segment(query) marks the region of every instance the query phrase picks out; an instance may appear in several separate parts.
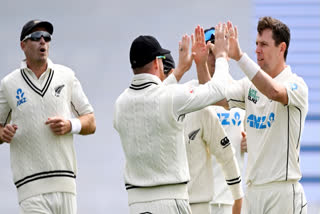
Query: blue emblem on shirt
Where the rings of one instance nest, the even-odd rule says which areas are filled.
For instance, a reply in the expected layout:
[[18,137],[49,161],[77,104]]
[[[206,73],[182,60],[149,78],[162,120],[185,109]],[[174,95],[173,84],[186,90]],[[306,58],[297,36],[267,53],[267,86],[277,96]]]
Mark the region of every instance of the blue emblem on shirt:
[[232,120],[233,125],[238,126],[240,126],[241,123],[240,116],[239,112],[235,112],[234,114],[234,118]]
[[291,89],[293,91],[298,89],[298,85],[295,83],[290,83]]
[[17,106],[18,106],[26,102],[27,101],[25,96],[24,98],[24,92],[21,91],[23,90],[19,88],[18,90],[17,88],[17,96],[16,94],[17,102]]

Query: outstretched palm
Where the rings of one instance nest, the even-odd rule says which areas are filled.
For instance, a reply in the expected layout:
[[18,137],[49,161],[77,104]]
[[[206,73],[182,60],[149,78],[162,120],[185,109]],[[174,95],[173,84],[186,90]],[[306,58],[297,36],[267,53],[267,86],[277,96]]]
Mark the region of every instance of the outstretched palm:
[[229,35],[229,49],[228,56],[233,59],[235,60],[239,60],[241,55],[241,51],[238,39],[238,32],[236,27],[233,27],[232,23],[229,21],[227,24]]
[[185,71],[189,70],[192,64],[192,60],[193,60],[192,56],[190,54],[189,50],[190,42],[190,38],[188,35],[184,35],[179,43],[179,58],[178,67]]
[[192,42],[192,52],[194,60],[196,64],[203,64],[207,62],[209,50],[209,46],[207,45],[206,45],[205,41],[203,28],[202,28],[199,26],[197,26],[195,30],[195,34],[193,37],[193,35],[191,36]]

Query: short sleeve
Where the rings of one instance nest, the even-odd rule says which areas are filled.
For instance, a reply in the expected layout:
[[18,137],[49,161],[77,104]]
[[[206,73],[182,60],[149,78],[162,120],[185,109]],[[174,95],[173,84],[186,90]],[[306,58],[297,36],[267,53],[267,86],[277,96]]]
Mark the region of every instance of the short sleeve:
[[288,98],[288,105],[291,106],[295,106],[301,108],[308,108],[308,88],[306,84],[302,78],[300,77],[294,76],[290,81],[286,82],[286,84],[285,86],[287,90]]
[[84,92],[80,83],[78,79],[73,75],[73,83],[71,99],[71,103],[73,111],[73,113],[77,116],[79,116],[91,113],[93,112],[93,108],[89,102],[87,97]]

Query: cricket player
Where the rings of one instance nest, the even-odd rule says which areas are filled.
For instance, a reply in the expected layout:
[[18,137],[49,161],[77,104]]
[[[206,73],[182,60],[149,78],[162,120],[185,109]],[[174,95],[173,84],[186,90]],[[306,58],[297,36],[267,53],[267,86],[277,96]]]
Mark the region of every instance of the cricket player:
[[[219,120],[227,135],[231,143],[230,146],[234,149],[236,158],[239,168],[241,175],[243,170],[244,154],[244,150],[242,150],[246,144],[246,140],[244,130],[244,121],[245,111],[241,109],[237,108],[233,108],[228,110],[220,106],[213,106],[213,107],[218,116]],[[213,196],[211,202],[211,213],[228,214],[232,214],[232,208],[234,203],[234,199],[230,190],[229,186],[225,180],[224,171],[221,166],[218,162],[215,156],[212,156],[213,178]],[[209,53],[207,63],[210,77],[216,78],[227,79],[230,85],[233,81],[232,77],[227,73],[221,74],[215,73],[215,63],[216,59],[213,51],[215,40],[215,27],[208,28],[204,31],[206,43],[211,42],[211,48],[209,49]],[[218,130],[213,128],[212,132],[217,133],[218,136]]]
[[77,214],[76,187],[77,166],[72,134],[80,134],[85,135],[94,133],[96,126],[92,107],[83,91],[80,83],[71,69],[61,65],[53,63],[48,57],[50,42],[52,38],[53,26],[50,22],[38,20],[31,20],[24,25],[21,32],[20,41],[21,48],[25,55],[26,59],[22,61],[21,66],[3,78],[0,87],[0,137],[1,143],[6,142],[10,144],[11,165],[14,184],[17,188],[19,205],[21,214],[47,213],[56,214]]
[[[165,85],[161,82],[165,79],[162,60],[169,51],[162,48],[157,40],[151,36],[139,36],[133,42],[130,49],[130,60],[134,75],[132,82],[129,87],[118,98],[115,104],[114,125],[119,134],[126,159],[125,172],[125,177],[130,213],[134,214],[147,213],[191,213],[188,194],[187,184],[190,180],[183,129],[183,119],[187,113],[198,110],[213,103],[223,99],[222,92],[216,90],[218,82],[210,81],[206,84],[198,87],[189,87],[177,84]],[[185,34],[179,46],[179,62],[176,71],[183,71],[182,74],[190,68],[192,60],[189,51],[190,38]],[[196,37],[192,46],[195,61],[200,59],[208,50],[203,38]],[[217,54],[219,58],[225,58],[227,51],[226,46],[221,44],[227,42],[227,38],[221,38],[218,42]],[[197,63],[198,72],[204,71],[206,60]],[[198,26],[195,31],[200,36],[203,29]],[[181,79],[174,74],[177,80]]]
[[[243,171],[244,159],[244,152],[243,148],[246,140],[244,130],[244,123],[245,111],[238,108],[234,108],[227,110],[220,106],[212,106],[216,112],[219,119],[220,123],[224,129],[228,137],[235,152],[235,156],[240,170],[241,175]],[[218,163],[214,155],[212,158],[213,174],[213,197],[210,203],[211,207],[211,213],[232,214],[232,206],[234,202],[232,195],[227,184],[223,175],[223,170]]]
[[[234,209],[234,213],[240,213],[243,195],[241,179],[241,174],[238,166],[236,157],[234,154],[234,150],[220,122],[216,112],[213,106],[210,106],[198,111],[186,114],[184,121],[184,134],[187,152],[188,161],[190,173],[190,181],[188,185],[189,200],[191,208],[193,214],[210,214],[210,205],[209,203],[214,194],[213,180],[215,176],[223,177],[225,187],[227,184],[232,193],[231,197],[232,201],[231,208],[232,213],[233,198],[235,200]],[[163,61],[164,67],[168,74],[174,70],[174,62],[172,56],[166,55],[167,57]],[[219,175],[213,175],[212,156],[218,159],[219,163],[214,163],[223,168]],[[214,54],[211,51],[208,57],[207,64],[215,64],[215,58],[216,57],[209,57]],[[197,86],[199,85],[198,81],[194,80],[184,84],[186,85]],[[207,66],[212,69],[209,73],[213,75],[215,69],[214,66]],[[166,84],[173,84],[172,79],[168,78],[166,80]],[[213,60],[214,62],[209,62],[209,60]],[[241,135],[241,131],[237,134]],[[214,40],[210,41],[214,43]]]
[[246,181],[247,187],[242,213],[307,213],[307,204],[303,188],[299,182],[301,175],[299,162],[300,142],[308,109],[308,88],[303,79],[292,72],[290,66],[286,64],[286,59],[290,41],[290,30],[284,23],[271,17],[263,17],[258,21],[256,44],[257,64],[242,52],[238,40],[238,30],[230,23],[216,26],[216,31],[228,31],[226,35],[229,39],[229,56],[236,61],[248,78],[248,81],[241,81],[227,87],[225,92],[226,96],[225,105],[231,108],[238,107],[246,110],[246,125],[248,152],[248,160],[246,172]]

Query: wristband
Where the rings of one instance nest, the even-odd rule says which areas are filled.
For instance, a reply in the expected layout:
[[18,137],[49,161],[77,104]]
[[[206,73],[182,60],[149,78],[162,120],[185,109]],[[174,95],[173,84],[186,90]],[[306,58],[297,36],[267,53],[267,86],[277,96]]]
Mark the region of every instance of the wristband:
[[249,78],[250,82],[257,73],[260,69],[260,66],[259,66],[250,58],[248,56],[245,52],[238,62],[238,64],[242,70],[246,75]]
[[73,118],[69,119],[69,120],[71,124],[71,129],[70,133],[75,134],[79,134],[81,130],[82,127],[81,122],[78,118]]

